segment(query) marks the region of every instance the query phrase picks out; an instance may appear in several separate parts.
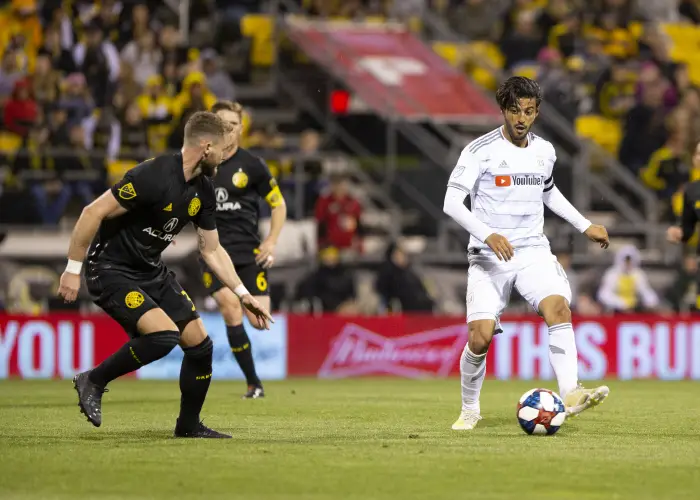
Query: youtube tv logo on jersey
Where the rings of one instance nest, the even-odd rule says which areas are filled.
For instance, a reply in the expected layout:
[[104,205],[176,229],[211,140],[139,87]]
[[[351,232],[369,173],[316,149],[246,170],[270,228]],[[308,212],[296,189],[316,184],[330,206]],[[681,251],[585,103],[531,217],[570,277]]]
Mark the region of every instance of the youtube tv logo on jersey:
[[512,182],[512,178],[513,177],[509,176],[500,175],[495,177],[495,185],[498,187],[507,187],[511,186]]

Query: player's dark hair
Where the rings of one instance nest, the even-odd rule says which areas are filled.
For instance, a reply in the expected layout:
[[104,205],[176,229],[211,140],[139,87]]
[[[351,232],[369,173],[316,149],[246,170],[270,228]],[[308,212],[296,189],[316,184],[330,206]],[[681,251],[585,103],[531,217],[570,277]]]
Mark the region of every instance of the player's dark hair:
[[219,111],[229,111],[234,112],[242,116],[243,108],[240,103],[227,100],[219,100],[212,106],[211,111],[216,114]]
[[518,106],[518,100],[523,98],[528,99],[535,99],[538,109],[542,99],[542,92],[538,83],[528,78],[520,76],[515,76],[509,78],[498,87],[496,94],[496,100],[501,110],[505,110],[511,107]]
[[223,138],[226,132],[226,124],[219,116],[214,113],[205,111],[194,112],[188,120],[184,129],[184,142],[187,144],[195,144],[200,140],[208,137]]

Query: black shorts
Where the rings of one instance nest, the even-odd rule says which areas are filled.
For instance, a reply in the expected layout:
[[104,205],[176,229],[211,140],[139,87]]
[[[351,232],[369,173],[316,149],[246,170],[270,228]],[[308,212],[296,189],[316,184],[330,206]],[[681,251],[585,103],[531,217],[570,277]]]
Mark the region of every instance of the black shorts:
[[[267,271],[255,263],[238,264],[234,263],[237,273],[243,284],[253,296],[265,296],[269,295],[268,277]],[[199,259],[202,282],[210,295],[226,287],[216,276],[201,258]]]
[[173,273],[169,272],[161,279],[142,284],[115,273],[106,273],[102,272],[98,278],[88,279],[88,290],[93,297],[94,302],[123,327],[127,334],[133,337],[138,336],[137,323],[144,314],[153,309],[160,308],[171,318],[181,332],[193,320],[198,319],[199,315],[189,296],[177,281]]

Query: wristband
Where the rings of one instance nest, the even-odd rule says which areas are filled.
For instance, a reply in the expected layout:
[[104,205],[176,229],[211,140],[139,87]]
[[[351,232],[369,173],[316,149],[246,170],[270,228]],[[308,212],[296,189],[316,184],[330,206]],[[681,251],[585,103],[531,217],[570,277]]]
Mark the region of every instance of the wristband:
[[246,287],[242,284],[240,284],[232,291],[238,296],[236,297],[240,298],[245,295],[249,295],[249,292]]
[[77,261],[69,259],[66,267],[65,272],[73,274],[80,275],[82,267],[82,262]]

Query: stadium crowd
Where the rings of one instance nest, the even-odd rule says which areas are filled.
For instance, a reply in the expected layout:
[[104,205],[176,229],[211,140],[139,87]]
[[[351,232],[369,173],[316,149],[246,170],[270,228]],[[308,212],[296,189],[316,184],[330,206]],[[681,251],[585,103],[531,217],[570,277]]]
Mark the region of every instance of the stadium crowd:
[[[238,83],[250,81],[249,53],[244,52],[245,63],[221,57],[246,40],[243,17],[264,11],[267,2],[249,0],[232,3],[224,0],[191,2],[189,43],[181,43],[177,15],[160,1],[11,0],[0,9],[0,104],[2,111],[0,154],[5,168],[0,195],[0,208],[12,205],[13,222],[57,224],[73,203],[78,209],[140,161],[169,149],[180,149],[185,120],[196,110],[208,109],[216,99],[236,100]],[[667,221],[679,213],[683,184],[700,177],[700,122],[699,61],[683,50],[697,35],[685,26],[700,22],[700,2],[689,0],[404,0],[397,2],[374,0],[299,0],[298,4],[310,16],[359,18],[381,16],[416,21],[427,8],[442,16],[465,41],[455,61],[476,81],[492,89],[505,72],[535,77],[544,89],[546,101],[574,124],[580,135],[593,139],[643,180],[662,200]],[[256,126],[254,110],[245,110],[243,147],[281,153],[270,165],[287,197],[296,189],[293,172],[301,167],[307,174],[302,213],[289,213],[292,218],[315,217],[318,227],[319,266],[301,282],[295,295],[300,299],[320,299],[323,311],[356,312],[358,294],[351,271],[344,267],[342,254],[363,252],[362,205],[350,192],[346,177],[327,177],[316,155],[322,151],[322,136],[313,129],[304,130],[294,142],[272,125]],[[606,310],[627,311],[664,307],[683,309],[694,270],[689,258],[678,271],[677,283],[662,301],[645,283],[633,252],[627,250],[599,286],[578,292],[575,305],[582,315]],[[384,310],[434,310],[437,299],[410,263],[407,253],[397,244],[389,246],[374,283]],[[631,275],[629,287],[618,285]],[[576,271],[567,269],[574,282]]]

